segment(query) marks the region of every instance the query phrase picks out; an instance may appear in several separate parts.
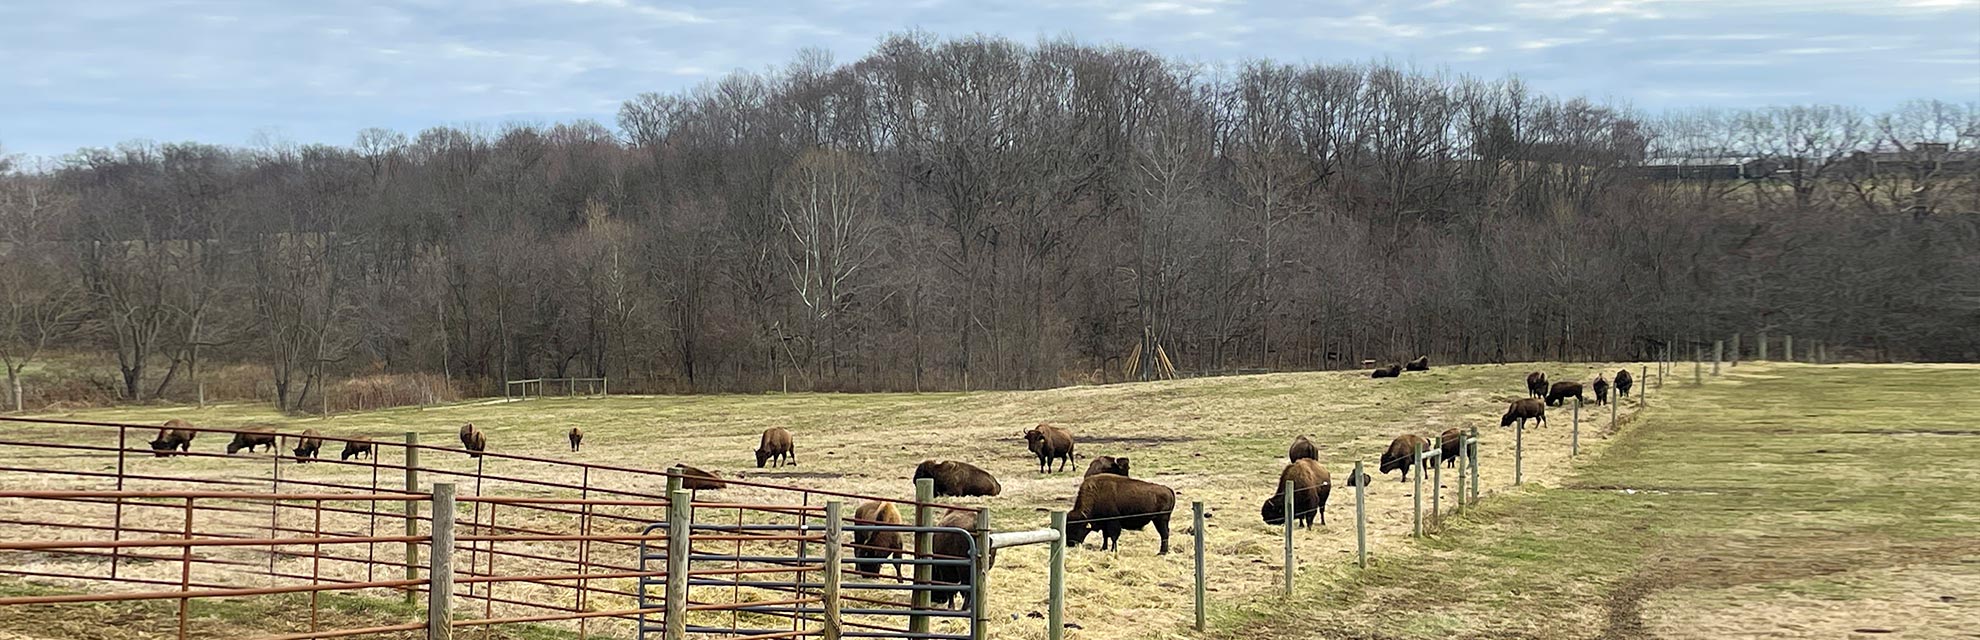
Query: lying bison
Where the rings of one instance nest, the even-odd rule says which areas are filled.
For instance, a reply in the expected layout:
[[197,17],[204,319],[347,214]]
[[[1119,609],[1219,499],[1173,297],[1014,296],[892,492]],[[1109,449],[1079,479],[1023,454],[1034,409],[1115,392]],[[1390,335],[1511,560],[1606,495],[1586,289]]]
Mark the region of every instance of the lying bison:
[[1379,472],[1384,474],[1398,470],[1402,471],[1400,481],[1407,481],[1410,469],[1415,466],[1415,453],[1428,450],[1431,446],[1426,438],[1415,434],[1404,434],[1394,439],[1386,452],[1382,455]]
[[583,438],[583,434],[580,428],[573,426],[568,433],[568,439],[571,452],[580,452]]
[[755,451],[756,466],[761,469],[769,462],[774,462],[774,466],[782,466],[787,463],[795,466],[794,438],[789,431],[781,427],[772,427],[764,431],[761,436],[759,446]]
[[1610,387],[1610,383],[1599,373],[1597,377],[1592,384],[1592,388],[1598,405],[1606,404],[1608,401],[1608,394]]
[[1118,550],[1118,541],[1122,530],[1139,530],[1152,523],[1160,538],[1159,556],[1168,553],[1170,515],[1175,505],[1175,493],[1170,487],[1112,474],[1099,474],[1084,478],[1075,499],[1074,507],[1067,514],[1067,542],[1075,546],[1081,545],[1091,529],[1102,533],[1102,549]]
[[1526,379],[1527,389],[1530,397],[1541,397],[1545,396],[1549,388],[1548,382],[1545,373],[1536,371],[1528,374]]
[[[954,558],[965,558],[969,556],[974,542],[968,535],[942,529],[930,535],[932,552],[938,556]],[[972,586],[974,582],[974,572],[969,565],[939,564],[931,567],[931,577],[934,584]],[[935,523],[938,527],[969,530],[976,529],[976,519],[972,512],[950,510]],[[970,589],[957,591],[941,590],[932,594],[932,602],[947,608],[954,599],[961,598],[960,609],[967,610],[971,606]]]
[[1074,441],[1071,433],[1064,429],[1047,424],[1041,424],[1023,433],[1029,450],[1038,458],[1040,473],[1047,473],[1053,460],[1059,461],[1058,471],[1064,471],[1066,465],[1074,459]]
[[149,443],[156,455],[161,457],[169,455],[171,451],[189,452],[191,443],[197,434],[190,423],[180,419],[171,419],[166,422],[160,430],[157,437]]
[[679,476],[682,480],[682,488],[694,491],[707,490],[718,490],[726,488],[726,483],[716,473],[704,470],[684,464],[677,464],[670,474]]
[[315,429],[307,429],[297,441],[297,445],[292,452],[298,463],[305,463],[317,458],[323,443],[320,432]]
[[375,461],[373,454],[373,445],[367,436],[356,436],[345,443],[340,455],[340,460],[347,460],[359,456],[370,457]]
[[1546,425],[1545,404],[1537,398],[1523,398],[1510,403],[1508,409],[1501,419],[1501,427],[1509,426],[1518,420],[1520,430],[1524,428],[1527,420],[1535,420],[1538,426]]
[[1287,518],[1283,488],[1287,482],[1293,483],[1294,521],[1307,528],[1311,528],[1317,516],[1320,523],[1325,524],[1324,508],[1331,490],[1330,476],[1317,461],[1310,459],[1300,459],[1289,464],[1284,468],[1272,496],[1265,501],[1261,508],[1261,517],[1267,525],[1280,525],[1285,523]]
[[991,474],[982,469],[963,462],[926,460],[918,465],[912,477],[917,481],[924,478],[933,478],[936,496],[995,496],[1001,493],[1001,485]]
[[[883,564],[892,564],[897,577],[902,576],[899,562],[885,562],[899,557],[903,552],[902,533],[895,531],[876,531],[856,530],[852,533],[856,571],[878,575]],[[861,503],[853,514],[854,525],[903,525],[903,520],[893,504],[875,499]]]
[[1392,364],[1385,367],[1379,368],[1372,371],[1370,377],[1373,378],[1394,378],[1399,377],[1403,367],[1399,364]]
[[1092,459],[1086,472],[1085,476],[1091,476],[1103,473],[1109,473],[1125,477],[1130,476],[1130,457],[1100,456]]
[[226,448],[226,452],[231,455],[243,449],[253,452],[260,447],[266,447],[271,452],[276,450],[278,437],[271,427],[253,427],[236,433]]
[[1553,384],[1545,397],[1546,403],[1551,406],[1560,406],[1568,398],[1574,398],[1578,400],[1585,400],[1582,386],[1579,382],[1569,381],[1561,381]]
[[1420,356],[1406,364],[1404,370],[1414,372],[1428,371],[1430,367],[1427,356]]
[[1633,386],[1633,377],[1629,371],[1625,368],[1618,371],[1614,378],[1614,385],[1619,398],[1624,398],[1628,397]]
[[471,457],[479,458],[485,450],[487,443],[485,433],[480,430],[470,423],[466,423],[460,428],[458,434],[461,442]]
[[1304,435],[1296,437],[1290,446],[1287,455],[1290,462],[1295,462],[1301,459],[1307,459],[1318,460],[1318,454],[1317,447]]

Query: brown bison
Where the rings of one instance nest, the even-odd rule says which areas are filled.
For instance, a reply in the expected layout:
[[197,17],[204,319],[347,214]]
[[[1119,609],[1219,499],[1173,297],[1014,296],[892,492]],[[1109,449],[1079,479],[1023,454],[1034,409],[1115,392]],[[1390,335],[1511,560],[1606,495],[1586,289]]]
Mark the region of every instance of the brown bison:
[[934,482],[936,496],[995,496],[1001,493],[1001,485],[991,474],[980,468],[963,462],[926,460],[918,465],[912,477],[916,480],[931,478]]
[[1598,405],[1606,404],[1608,401],[1608,394],[1610,387],[1610,382],[1599,373],[1597,377],[1593,382],[1592,387]]
[[458,434],[461,442],[471,457],[479,458],[486,448],[487,441],[484,433],[469,422],[460,428]]
[[580,428],[573,426],[568,433],[568,439],[570,447],[570,451],[575,452],[580,451],[583,438],[583,434]]
[[1582,386],[1579,382],[1569,381],[1561,381],[1553,384],[1545,397],[1546,403],[1551,406],[1559,406],[1568,398],[1574,398],[1578,400],[1585,400]]
[[236,433],[226,448],[227,454],[233,454],[243,449],[253,452],[259,447],[267,447],[270,452],[276,450],[278,437],[272,429],[267,427],[252,427]]
[[1392,364],[1385,367],[1379,368],[1372,371],[1370,377],[1373,378],[1394,378],[1399,377],[1403,367],[1399,364]]
[[1029,450],[1037,457],[1041,473],[1047,473],[1053,460],[1059,460],[1058,471],[1064,471],[1066,466],[1074,459],[1074,441],[1070,431],[1047,424],[1041,424],[1023,433]]
[[[937,531],[930,536],[932,552],[938,556],[953,558],[967,558],[974,543],[969,536],[951,531]],[[931,567],[931,579],[936,584],[970,586],[974,583],[974,572],[969,565],[939,564]],[[971,530],[976,528],[976,518],[972,512],[950,510],[936,522],[937,527]],[[969,589],[958,591],[937,591],[931,595],[933,602],[946,608],[956,598],[961,598],[960,609],[967,610],[970,606]]]
[[1527,389],[1530,397],[1541,397],[1545,396],[1549,388],[1548,382],[1546,376],[1543,372],[1536,371],[1528,374],[1526,379]]
[[358,436],[346,441],[340,455],[340,460],[348,460],[354,457],[361,456],[370,457],[375,461],[373,454],[373,446],[368,437]]
[[1415,434],[1404,434],[1394,439],[1388,449],[1381,457],[1379,472],[1384,474],[1398,470],[1402,471],[1400,481],[1407,481],[1410,469],[1415,466],[1413,455],[1420,451],[1428,450],[1431,446],[1426,438]]
[[682,480],[682,488],[690,490],[718,490],[726,488],[726,482],[722,480],[718,474],[684,464],[677,464],[671,472],[672,475],[678,475]]
[[[853,541],[856,571],[878,575],[883,564],[892,564],[897,578],[901,575],[900,564],[884,562],[899,557],[903,552],[902,532],[894,531],[874,531],[854,530]],[[899,526],[904,522],[893,504],[872,499],[859,505],[853,516],[854,525],[882,525]]]
[[1317,448],[1305,435],[1296,437],[1290,446],[1287,455],[1290,462],[1295,462],[1301,459],[1311,459],[1317,461],[1319,456]]
[[1086,472],[1085,476],[1091,476],[1103,473],[1110,473],[1126,477],[1130,475],[1130,457],[1100,456],[1092,459]]
[[1522,430],[1527,420],[1531,419],[1537,421],[1538,426],[1546,425],[1545,404],[1536,398],[1522,398],[1509,404],[1509,409],[1502,415],[1501,427],[1511,426],[1517,420]]
[[297,447],[292,451],[298,463],[305,463],[317,458],[323,442],[320,433],[315,429],[307,429],[297,441]]
[[1317,515],[1320,524],[1325,524],[1324,507],[1331,491],[1330,475],[1316,460],[1300,459],[1289,464],[1284,468],[1272,496],[1265,501],[1261,508],[1261,517],[1267,525],[1284,525],[1287,519],[1283,491],[1284,483],[1293,482],[1294,521],[1307,528],[1311,528]]
[[781,427],[771,427],[762,433],[759,446],[755,451],[756,466],[762,469],[767,462],[775,462],[775,466],[782,466],[787,463],[795,466],[794,438],[789,431]]
[[156,456],[162,457],[168,455],[173,451],[189,452],[191,443],[198,432],[192,429],[192,424],[180,419],[171,419],[166,422],[160,430],[157,437],[149,443]]
[[1456,427],[1445,430],[1441,435],[1441,459],[1447,467],[1457,467],[1465,431]]
[[1074,506],[1068,513],[1067,542],[1075,546],[1081,545],[1091,529],[1102,533],[1102,549],[1118,550],[1118,540],[1123,530],[1139,530],[1152,523],[1160,538],[1159,556],[1168,553],[1170,515],[1175,505],[1175,493],[1170,487],[1112,474],[1098,474],[1084,479],[1076,496]]
[[1406,364],[1404,370],[1414,372],[1428,371],[1430,367],[1427,356],[1420,356]]
[[1618,371],[1614,378],[1614,385],[1619,398],[1624,398],[1628,397],[1633,386],[1633,376],[1626,368]]

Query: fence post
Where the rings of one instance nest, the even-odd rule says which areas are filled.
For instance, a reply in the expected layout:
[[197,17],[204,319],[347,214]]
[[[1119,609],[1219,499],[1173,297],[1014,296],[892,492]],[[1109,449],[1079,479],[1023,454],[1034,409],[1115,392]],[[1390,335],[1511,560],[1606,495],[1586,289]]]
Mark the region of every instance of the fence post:
[[1571,424],[1571,457],[1578,456],[1579,414],[1582,402],[1578,396],[1575,400]]
[[1423,469],[1422,462],[1423,445],[1419,443],[1414,449],[1410,468],[1415,471],[1414,489],[1412,493],[1413,503],[1413,535],[1420,538],[1422,534],[1421,495]]
[[1441,531],[1443,513],[1441,509],[1441,470],[1446,465],[1441,453],[1441,440],[1432,469],[1432,491],[1433,497],[1431,514],[1437,529]]
[[[932,551],[932,538],[924,529],[934,526],[935,516],[932,508],[928,506],[934,499],[933,478],[922,478],[915,481],[915,527],[922,529],[914,534],[914,546],[915,558],[923,560],[930,558]],[[912,592],[911,602],[913,610],[917,612],[925,611],[931,608],[931,593],[924,588],[918,588]],[[926,586],[932,580],[931,567],[924,563],[915,563],[914,568],[914,584]],[[926,635],[929,631],[929,617],[918,613],[910,617],[910,632]]]
[[1468,471],[1469,464],[1467,460],[1469,447],[1464,434],[1460,431],[1458,438],[1460,446],[1455,461],[1455,466],[1457,470],[1457,502],[1454,509],[1462,513],[1466,506]]
[[[419,493],[418,472],[418,436],[416,432],[406,431],[404,435],[405,440],[404,457],[405,461],[404,478],[404,492],[410,494]],[[418,575],[418,544],[409,540],[405,545],[405,572],[407,580],[416,580]],[[405,500],[405,535],[409,537],[418,535],[418,501]],[[408,586],[405,595],[406,605],[414,604],[416,596],[416,590]],[[371,454],[375,459],[377,452],[376,447]]]
[[686,640],[686,619],[692,527],[692,494],[683,488],[681,476],[676,468],[668,477],[667,534],[667,549],[663,640]]
[[601,396],[609,396],[609,377],[601,379]]
[[451,638],[451,599],[453,588],[452,550],[454,545],[455,487],[453,483],[434,483],[432,494],[432,526],[429,547],[430,568],[428,572],[427,624],[428,640],[447,640]]
[[[1195,629],[1202,632],[1206,626],[1206,587],[1206,565],[1204,557],[1206,542],[1204,501],[1192,502],[1193,517],[1195,581],[1194,588]],[[1060,528],[1063,542],[1064,527],[1063,514],[1055,514],[1054,524]],[[1060,590],[1054,593],[1054,603],[1063,600],[1062,585]],[[1059,622],[1053,621],[1053,634],[1060,634],[1062,626]],[[1058,635],[1054,635],[1051,640],[1057,640]]]
[[1482,480],[1479,474],[1480,468],[1479,456],[1480,450],[1480,442],[1477,427],[1473,426],[1470,430],[1470,443],[1467,447],[1467,453],[1469,457],[1470,471],[1472,477],[1471,486],[1471,500],[1475,503],[1479,500]]
[[972,609],[972,640],[984,640],[987,636],[989,625],[989,612],[986,600],[990,592],[989,578],[993,554],[990,541],[991,525],[991,513],[987,508],[977,513],[974,534],[978,551],[977,566],[973,568],[973,588],[975,593],[971,599]]
[[1794,362],[1794,342],[1793,337],[1790,333],[1789,335],[1784,336],[1783,353],[1783,361]]
[[1702,348],[1694,347],[1694,385],[1702,385]]
[[1611,433],[1617,430],[1617,414],[1618,410],[1617,406],[1620,402],[1620,396],[1615,396],[1610,399],[1609,404],[1611,411]]
[[1358,566],[1365,568],[1367,564],[1366,553],[1367,549],[1365,507],[1365,489],[1366,481],[1362,480],[1364,472],[1363,461],[1357,459],[1350,480],[1355,489],[1357,560]]
[[1523,484],[1523,431],[1524,421],[1520,421],[1516,425],[1515,456],[1515,480],[1514,485],[1517,486]]
[[1755,360],[1764,361],[1768,359],[1768,347],[1769,339],[1766,331],[1758,332],[1757,338],[1758,342],[1757,347],[1757,352]]
[[1283,536],[1283,592],[1288,595],[1292,594],[1295,571],[1294,540],[1295,515],[1297,512],[1295,498],[1295,481],[1287,480],[1282,483],[1282,499],[1284,519]]
[[1741,334],[1737,332],[1733,334],[1730,355],[1730,366],[1736,368],[1740,361],[1742,348],[1742,338]]
[[1715,340],[1714,347],[1714,366],[1712,372],[1714,376],[1720,375],[1721,367],[1721,363],[1724,357],[1725,340]]
[[1647,373],[1647,364],[1641,365],[1640,374],[1640,378],[1638,385],[1640,389],[1639,398],[1639,408],[1647,407],[1647,398],[1648,392],[1651,386]]
[[[1050,515],[1051,526],[1058,534],[1049,547],[1047,635],[1048,640],[1062,640],[1064,633],[1063,619],[1065,592],[1065,572],[1067,517],[1066,511],[1053,511]],[[1200,620],[1201,600],[1199,592],[1199,620]],[[1199,514],[1201,502],[1197,502]],[[1201,558],[1200,552],[1197,557],[1200,564]],[[1198,540],[1202,540],[1199,533]]]
[[823,614],[823,639],[828,640],[839,640],[842,632],[840,593],[842,552],[840,538],[843,530],[841,501],[833,500],[825,504],[825,538],[823,546],[823,585],[821,595]]

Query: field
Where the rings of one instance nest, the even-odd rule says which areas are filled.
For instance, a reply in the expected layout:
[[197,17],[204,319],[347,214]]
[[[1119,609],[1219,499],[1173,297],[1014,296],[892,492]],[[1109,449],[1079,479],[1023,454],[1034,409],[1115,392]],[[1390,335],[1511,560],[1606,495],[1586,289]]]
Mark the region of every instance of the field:
[[[911,495],[910,471],[923,458],[959,459],[982,465],[1000,477],[1006,492],[997,498],[959,500],[989,506],[998,530],[1045,526],[1048,510],[1069,508],[1078,483],[1077,471],[1040,475],[1019,433],[1044,421],[1073,429],[1083,455],[1131,456],[1136,476],[1177,488],[1180,501],[1204,500],[1210,508],[1207,555],[1213,600],[1235,603],[1274,591],[1280,575],[1279,530],[1258,520],[1258,505],[1273,488],[1290,438],[1305,433],[1321,446],[1323,463],[1340,479],[1358,458],[1367,461],[1370,473],[1390,439],[1406,430],[1433,434],[1451,426],[1481,427],[1486,494],[1507,490],[1512,482],[1511,433],[1495,426],[1507,400],[1523,396],[1524,365],[1441,368],[1392,380],[1371,380],[1358,373],[1285,374],[1023,392],[924,394],[551,398],[512,403],[470,403],[422,410],[395,410],[319,419],[289,419],[252,406],[94,410],[76,414],[90,419],[152,423],[178,416],[206,426],[260,424],[387,437],[405,430],[419,431],[424,442],[448,443],[460,423],[470,421],[488,432],[492,450],[657,468],[681,461],[743,478],[905,498]],[[1157,558],[1153,531],[1126,534],[1119,554],[1087,549],[1070,554],[1069,619],[1087,637],[1161,635],[1186,627],[1190,609],[1189,528],[1186,515],[1176,518],[1174,554]],[[1025,616],[1044,609],[1044,548],[1030,547],[1002,552],[992,578],[993,638],[1042,638],[1044,625]],[[1327,525],[1297,534],[1301,571],[1327,575],[1353,560],[1353,492],[1343,486],[1330,501]],[[1377,557],[1408,551],[1410,486],[1380,475],[1368,493],[1371,553]],[[1552,428],[1528,431],[1525,476],[1529,484],[1547,484],[1567,470],[1568,417],[1557,412]],[[800,466],[777,471],[757,471],[751,452],[762,429],[782,425],[797,434]],[[226,460],[146,460],[139,472],[210,475],[265,473],[264,465]],[[1547,364],[1555,379],[1586,378],[1619,365]],[[1584,415],[1583,453],[1599,448],[1606,413]],[[583,452],[568,453],[563,433],[574,424],[588,432]],[[749,500],[750,490],[732,490],[723,500]]]

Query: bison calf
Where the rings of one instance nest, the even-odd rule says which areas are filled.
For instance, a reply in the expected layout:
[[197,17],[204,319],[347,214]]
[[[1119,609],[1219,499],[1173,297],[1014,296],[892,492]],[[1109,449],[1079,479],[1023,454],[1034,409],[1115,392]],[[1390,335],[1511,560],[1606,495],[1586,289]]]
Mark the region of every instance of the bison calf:
[[995,496],[1001,493],[1001,485],[991,474],[980,468],[962,462],[926,460],[918,465],[912,477],[917,481],[924,478],[932,479],[936,496]]
[[305,463],[317,458],[323,442],[320,433],[315,429],[307,429],[298,440],[296,448],[292,452],[298,463]]
[[1070,431],[1047,424],[1041,424],[1023,433],[1028,448],[1038,459],[1040,473],[1047,473],[1053,460],[1059,460],[1058,471],[1064,471],[1066,465],[1072,461],[1074,453],[1074,441]]
[[266,447],[271,452],[277,449],[277,436],[270,427],[255,427],[247,430],[235,433],[233,438],[225,449],[228,454],[233,454],[243,449],[253,452],[259,447]]
[[1545,406],[1540,400],[1533,398],[1522,398],[1511,403],[1506,413],[1502,415],[1501,427],[1511,426],[1517,419],[1519,423],[1519,428],[1523,429],[1527,420],[1531,419],[1536,420],[1538,425],[1542,426],[1546,425]]
[[1410,469],[1415,466],[1415,454],[1428,449],[1430,445],[1427,439],[1415,434],[1405,434],[1394,439],[1381,458],[1379,472],[1384,474],[1398,470],[1402,471],[1400,481],[1407,481]]
[[149,443],[156,456],[162,457],[168,455],[175,450],[182,452],[189,452],[191,442],[197,434],[190,423],[180,419],[171,419],[166,422],[160,430],[158,436]]
[[1627,368],[1618,371],[1614,378],[1614,384],[1619,398],[1624,398],[1628,397],[1633,386],[1633,377]]
[[1295,462],[1301,459],[1307,459],[1318,460],[1318,454],[1317,447],[1304,435],[1296,437],[1290,446],[1287,454],[1289,462]]
[[1072,508],[1067,515],[1067,542],[1074,546],[1081,545],[1090,530],[1099,530],[1102,535],[1102,550],[1111,549],[1118,551],[1118,540],[1123,530],[1140,530],[1151,523],[1160,537],[1159,555],[1166,555],[1168,551],[1170,517],[1175,505],[1175,493],[1170,487],[1112,474],[1099,474],[1084,478]]
[[370,457],[375,461],[373,454],[373,446],[368,437],[358,436],[346,441],[340,455],[340,460],[347,460],[359,456]]
[[1530,397],[1541,397],[1545,396],[1549,388],[1548,382],[1544,373],[1536,371],[1528,374],[1526,379],[1527,389]]
[[787,463],[795,465],[794,438],[789,431],[781,427],[773,427],[762,432],[759,447],[754,451],[757,468],[763,468],[767,462],[775,462],[775,466],[782,466]]
[[1546,403],[1551,406],[1559,406],[1568,398],[1574,398],[1578,400],[1585,400],[1582,386],[1579,382],[1569,381],[1561,381],[1553,384],[1545,397]]
[[1331,491],[1330,475],[1313,459],[1301,459],[1288,464],[1283,470],[1273,495],[1266,500],[1261,508],[1261,517],[1267,525],[1281,525],[1287,522],[1285,499],[1283,488],[1287,482],[1293,483],[1294,521],[1307,528],[1311,528],[1317,515],[1320,524],[1325,524],[1324,507]]
[[466,423],[460,428],[458,433],[460,441],[471,457],[479,458],[486,449],[486,434],[470,423]]
[[1100,456],[1092,459],[1086,472],[1085,476],[1091,476],[1103,473],[1109,473],[1126,477],[1130,475],[1130,459],[1126,457]]
[[[897,578],[902,574],[900,564],[884,562],[899,557],[903,552],[902,532],[894,531],[870,531],[857,529],[852,532],[856,571],[877,575],[884,564],[892,564]],[[852,516],[854,526],[866,525],[899,526],[904,522],[893,504],[876,500],[861,503]]]

